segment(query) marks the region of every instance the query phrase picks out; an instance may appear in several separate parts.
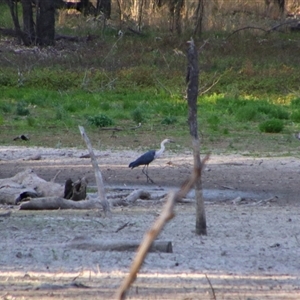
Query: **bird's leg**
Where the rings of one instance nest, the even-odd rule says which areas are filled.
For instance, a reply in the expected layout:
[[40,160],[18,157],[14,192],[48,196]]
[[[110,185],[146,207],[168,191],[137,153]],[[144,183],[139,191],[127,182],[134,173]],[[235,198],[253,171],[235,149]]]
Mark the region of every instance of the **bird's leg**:
[[[146,175],[147,179],[147,182],[155,183],[154,182],[149,176],[148,173],[148,165],[145,165],[143,169],[142,168],[142,172]],[[145,169],[146,167],[146,171]]]

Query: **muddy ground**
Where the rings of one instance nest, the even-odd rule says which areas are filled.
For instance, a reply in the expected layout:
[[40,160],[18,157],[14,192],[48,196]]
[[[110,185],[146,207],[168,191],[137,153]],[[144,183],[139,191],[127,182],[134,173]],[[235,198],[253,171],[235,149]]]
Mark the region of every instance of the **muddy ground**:
[[[293,157],[253,157],[237,155],[212,155],[203,175],[208,235],[199,237],[194,234],[195,217],[193,204],[177,204],[176,215],[158,238],[163,241],[172,241],[174,253],[149,253],[139,275],[129,292],[127,299],[300,299],[300,212],[299,185],[300,159]],[[0,299],[112,299],[115,291],[124,277],[134,256],[134,252],[98,251],[94,249],[82,250],[68,248],[69,243],[75,238],[106,243],[113,241],[139,241],[161,211],[163,203],[155,201],[139,200],[134,206],[113,208],[113,218],[106,218],[98,211],[21,211],[16,207],[1,206],[0,214],[12,210],[11,216],[0,217],[1,238],[0,245]],[[133,151],[106,151],[95,151],[106,185],[110,189],[121,188],[129,190],[142,187],[153,193],[157,190],[166,191],[176,188],[191,173],[192,157],[188,151],[174,154],[166,152],[162,158],[153,162],[148,169],[155,184],[147,184],[140,168],[130,170],[127,165],[140,154]],[[88,175],[90,187],[95,185],[94,175],[89,158],[80,158],[87,150],[10,147],[0,147],[0,178],[7,178],[28,167],[32,168],[41,177],[49,181],[59,171],[56,181],[63,184],[68,177],[74,179]],[[41,160],[26,160],[30,155],[41,154]],[[118,231],[125,224],[124,228]]]

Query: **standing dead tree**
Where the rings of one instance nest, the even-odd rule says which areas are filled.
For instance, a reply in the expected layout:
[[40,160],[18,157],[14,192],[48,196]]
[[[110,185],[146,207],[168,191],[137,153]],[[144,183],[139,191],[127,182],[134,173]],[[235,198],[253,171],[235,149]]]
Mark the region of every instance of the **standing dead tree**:
[[[188,121],[190,132],[192,138],[192,142],[194,162],[194,169],[201,169],[200,148],[200,142],[198,134],[197,111],[197,101],[198,93],[199,77],[198,54],[193,39],[188,42],[189,46],[187,55],[188,61],[187,74],[186,78],[187,86],[188,114]],[[196,213],[196,234],[201,235],[207,235],[206,226],[206,220],[204,203],[202,189],[202,183],[200,175],[195,182]]]
[[184,182],[179,191],[175,192],[170,192],[167,197],[167,201],[165,205],[161,214],[150,229],[145,235],[138,249],[130,270],[129,274],[124,280],[117,292],[116,299],[121,300],[125,299],[127,291],[136,278],[139,270],[153,242],[162,230],[166,223],[170,220],[175,216],[174,209],[176,202],[180,201],[201,178],[201,173],[203,168],[205,164],[209,158],[209,154],[203,160],[202,164],[194,165],[194,169],[189,179]]
[[104,186],[101,173],[98,165],[97,160],[93,151],[91,143],[88,137],[85,132],[84,128],[81,126],[79,126],[79,129],[82,136],[86,144],[90,154],[91,160],[95,173],[96,180],[98,191],[98,196],[99,198],[105,214],[111,214],[109,202],[106,198]]

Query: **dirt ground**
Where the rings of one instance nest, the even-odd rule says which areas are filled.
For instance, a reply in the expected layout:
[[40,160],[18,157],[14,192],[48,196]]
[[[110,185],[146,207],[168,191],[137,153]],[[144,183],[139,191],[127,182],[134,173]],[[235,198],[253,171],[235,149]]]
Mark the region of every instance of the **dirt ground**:
[[[174,253],[149,253],[139,275],[128,294],[129,299],[300,299],[300,263],[299,258],[300,236],[299,174],[300,159],[295,157],[255,157],[236,155],[212,155],[203,174],[203,183],[208,231],[208,236],[196,236],[194,232],[195,222],[194,204],[177,204],[175,218],[170,221],[158,239],[172,242]],[[80,250],[67,247],[73,239],[93,240],[105,243],[113,241],[139,241],[161,211],[163,203],[157,201],[139,200],[134,206],[113,208],[112,218],[104,218],[101,212],[94,210],[86,211],[20,211],[17,206],[0,206],[0,214],[12,211],[10,216],[0,218],[1,239],[0,244],[0,299],[111,299],[127,272],[135,252],[99,251],[92,249]],[[177,154],[166,152],[162,158],[155,161],[149,166],[149,174],[156,184],[147,184],[140,168],[130,170],[127,165],[140,154],[130,150],[116,151],[95,151],[107,189],[133,189],[142,187],[152,193],[174,189],[188,177],[192,166],[192,157],[188,150]],[[90,187],[95,185],[94,174],[89,158],[80,158],[87,150],[13,147],[0,147],[0,178],[8,178],[30,166],[43,179],[50,180],[59,171],[56,181],[63,184],[68,177],[75,179],[88,175]],[[41,160],[27,160],[28,156],[41,154]],[[193,198],[192,192],[188,198]]]

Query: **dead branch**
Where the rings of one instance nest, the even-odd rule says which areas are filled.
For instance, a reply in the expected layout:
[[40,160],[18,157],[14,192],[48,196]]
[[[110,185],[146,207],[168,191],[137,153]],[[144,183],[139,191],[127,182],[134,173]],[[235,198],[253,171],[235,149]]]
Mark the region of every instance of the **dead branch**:
[[[119,241],[106,243],[97,241],[89,238],[83,237],[76,237],[64,246],[68,249],[84,250],[93,251],[120,251],[118,252],[127,251],[136,251],[139,246],[139,241]],[[149,252],[157,252],[172,253],[172,243],[169,241],[155,241],[149,249]]]
[[119,300],[125,299],[127,291],[136,278],[139,270],[153,242],[168,221],[172,219],[175,215],[174,211],[174,207],[177,201],[183,198],[189,191],[195,183],[201,176],[202,169],[209,158],[209,155],[206,155],[201,164],[198,168],[194,168],[194,170],[190,177],[181,187],[179,191],[175,192],[169,192],[167,201],[160,216],[156,220],[150,229],[145,235],[137,251],[136,255],[132,264],[128,275],[123,281],[121,285],[116,294],[116,298]]
[[56,179],[61,172],[61,171],[60,169],[50,181],[53,182],[55,182]]
[[129,204],[135,203],[134,202],[138,199],[150,199],[150,193],[146,191],[139,189],[140,190],[136,190],[129,194],[129,195],[123,200]]
[[110,200],[110,204],[113,206],[120,206],[122,205],[127,206],[132,204],[137,201],[135,200],[141,199],[145,199],[149,200],[151,197],[150,193],[146,191],[139,189],[140,190],[135,190],[126,197],[125,198],[113,199]]
[[121,226],[115,231],[116,233],[127,227],[130,223],[129,221],[127,222]]
[[216,296],[215,291],[212,285],[210,280],[207,275],[206,273],[205,276],[210,286],[212,293],[213,299],[216,300]]
[[93,151],[91,143],[88,137],[85,132],[84,128],[81,126],[79,126],[79,129],[82,136],[87,146],[88,150],[90,154],[91,160],[94,170],[97,184],[98,192],[98,196],[99,198],[105,214],[111,214],[110,207],[109,203],[106,198],[104,186],[101,172],[98,165],[97,160]]
[[267,33],[270,31],[263,28],[254,26],[245,26],[247,27],[240,28],[232,32],[226,39],[229,39],[230,37],[238,32],[245,30],[251,29],[265,31],[263,32]]
[[233,35],[238,32],[245,30],[251,29],[264,31],[265,33],[269,33],[276,30],[280,27],[287,25],[293,24],[294,23],[298,23],[298,21],[297,20],[293,20],[291,21],[285,22],[274,26],[268,29],[265,29],[260,27],[252,26],[248,26],[238,29],[234,31],[230,34],[227,36],[226,40],[230,38]]
[[54,284],[44,283],[36,287],[35,290],[59,290],[69,288],[92,288],[90,287],[85,285],[79,282],[70,282],[72,283],[62,284]]
[[41,160],[42,157],[41,154],[36,154],[34,155],[25,157],[20,159],[20,160],[25,161],[37,160]]
[[91,200],[75,201],[66,199],[59,197],[43,197],[39,198],[34,198],[27,202],[23,202],[20,206],[20,210],[47,210],[68,209],[91,209],[100,208],[100,202],[97,200]]
[[41,178],[31,169],[27,169],[18,173],[14,176],[9,178],[0,179],[0,187],[1,191],[0,196],[0,203],[7,204],[12,204],[14,205],[22,201],[22,199],[29,197],[53,197],[51,196],[62,197],[63,195],[63,188],[60,184],[52,182],[48,182]]
[[222,74],[216,79],[215,79],[209,87],[205,87],[200,90],[198,90],[198,97],[199,97],[205,94],[216,85],[225,74],[226,73]]

